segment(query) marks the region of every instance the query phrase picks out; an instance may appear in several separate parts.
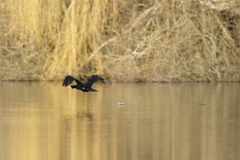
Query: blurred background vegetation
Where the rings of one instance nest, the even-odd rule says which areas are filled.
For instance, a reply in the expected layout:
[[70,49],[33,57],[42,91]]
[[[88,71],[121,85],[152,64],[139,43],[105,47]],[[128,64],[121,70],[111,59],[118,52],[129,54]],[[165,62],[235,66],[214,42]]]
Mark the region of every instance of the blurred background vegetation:
[[126,0],[15,0],[0,0],[0,80],[62,80],[66,74],[70,74],[79,78],[84,78],[92,74],[97,74],[107,77],[113,81],[132,82],[138,81],[149,82],[192,82],[239,81],[240,71],[240,1],[233,0]]

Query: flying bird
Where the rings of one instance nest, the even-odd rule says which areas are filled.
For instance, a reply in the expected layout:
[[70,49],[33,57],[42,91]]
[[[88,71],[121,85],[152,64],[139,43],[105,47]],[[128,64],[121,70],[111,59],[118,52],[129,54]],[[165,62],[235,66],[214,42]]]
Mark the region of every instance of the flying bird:
[[64,80],[62,85],[64,86],[68,86],[74,81],[78,84],[74,85],[69,86],[71,87],[72,89],[76,88],[74,89],[80,90],[84,92],[95,92],[98,90],[93,89],[92,86],[94,83],[100,79],[103,83],[108,85],[111,84],[110,82],[97,75],[92,75],[85,84],[81,82],[75,78],[69,75],[67,75]]

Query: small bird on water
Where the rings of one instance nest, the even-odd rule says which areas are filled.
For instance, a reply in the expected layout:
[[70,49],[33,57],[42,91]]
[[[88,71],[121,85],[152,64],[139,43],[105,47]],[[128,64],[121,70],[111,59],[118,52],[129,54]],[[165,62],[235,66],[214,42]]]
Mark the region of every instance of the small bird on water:
[[74,81],[78,84],[74,85],[71,85],[70,88],[80,90],[84,92],[94,92],[98,91],[92,88],[93,83],[94,83],[100,79],[103,83],[108,85],[111,84],[110,82],[97,75],[92,75],[85,84],[81,82],[75,78],[69,75],[67,75],[64,80],[62,85],[64,86],[68,86]]

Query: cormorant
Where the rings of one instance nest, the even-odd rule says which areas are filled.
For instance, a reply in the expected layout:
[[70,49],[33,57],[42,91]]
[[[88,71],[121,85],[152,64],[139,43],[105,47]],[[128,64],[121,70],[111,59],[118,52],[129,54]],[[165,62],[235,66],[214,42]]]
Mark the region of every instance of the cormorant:
[[104,84],[109,84],[107,85],[111,84],[110,82],[97,75],[92,75],[85,84],[81,82],[75,78],[69,75],[67,75],[64,80],[62,85],[64,86],[68,86],[69,85],[75,80],[75,82],[78,84],[69,86],[73,89],[76,88],[74,89],[80,90],[84,92],[95,92],[98,90],[96,90],[92,88],[91,88],[93,84],[94,83],[100,79]]

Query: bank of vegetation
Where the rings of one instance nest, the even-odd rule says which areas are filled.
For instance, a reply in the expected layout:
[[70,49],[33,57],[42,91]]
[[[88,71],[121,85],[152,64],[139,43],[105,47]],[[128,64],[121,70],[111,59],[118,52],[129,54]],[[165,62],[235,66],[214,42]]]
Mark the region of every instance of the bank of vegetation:
[[67,74],[71,74],[79,78],[84,78],[92,74],[98,74],[109,78],[113,81],[121,81],[125,82],[134,81],[159,82],[204,82],[227,81],[239,81],[240,69],[240,2],[233,0],[177,0],[93,0],[17,0],[0,0],[0,80],[60,80]]

